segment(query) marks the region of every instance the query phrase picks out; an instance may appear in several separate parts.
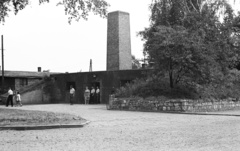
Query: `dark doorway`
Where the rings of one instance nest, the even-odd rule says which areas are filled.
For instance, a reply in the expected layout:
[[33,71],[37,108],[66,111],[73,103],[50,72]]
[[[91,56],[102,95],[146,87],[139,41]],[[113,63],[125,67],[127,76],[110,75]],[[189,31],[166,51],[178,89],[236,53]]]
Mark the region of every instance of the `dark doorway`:
[[76,91],[76,87],[75,82],[67,82],[66,85],[66,90],[69,91],[70,90],[70,86],[72,86]]
[[[91,91],[90,100],[91,104],[100,104],[101,102],[101,96],[100,98],[101,94],[101,89],[100,82],[92,82],[90,90]],[[95,93],[93,95],[92,91],[92,87],[93,88],[95,89]]]

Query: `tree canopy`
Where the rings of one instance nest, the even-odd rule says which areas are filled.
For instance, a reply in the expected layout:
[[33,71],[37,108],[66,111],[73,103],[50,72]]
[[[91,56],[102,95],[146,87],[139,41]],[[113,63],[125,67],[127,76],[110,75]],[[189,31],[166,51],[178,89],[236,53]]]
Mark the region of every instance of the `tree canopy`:
[[[64,10],[67,15],[68,15],[68,19],[69,23],[74,19],[78,21],[79,19],[84,18],[82,19],[87,19],[89,12],[93,12],[94,14],[99,15],[102,17],[106,17],[107,15],[107,9],[109,5],[105,0],[58,0],[60,1],[56,4],[64,6]],[[5,22],[5,18],[9,15],[9,12],[14,11],[15,15],[16,14],[21,10],[23,10],[26,6],[30,4],[30,0],[1,0],[0,3],[0,22]],[[39,4],[41,4],[49,2],[51,0],[39,0]]]
[[180,82],[186,83],[203,84],[217,83],[221,82],[228,74],[231,68],[235,66],[239,61],[240,51],[240,25],[239,27],[240,19],[240,13],[235,15],[231,5],[224,0],[162,0],[154,0],[150,7],[152,13],[150,19],[151,23],[150,27],[139,33],[145,41],[144,51],[148,56],[148,61],[154,62],[154,65],[157,72],[168,73],[169,81],[172,88]]

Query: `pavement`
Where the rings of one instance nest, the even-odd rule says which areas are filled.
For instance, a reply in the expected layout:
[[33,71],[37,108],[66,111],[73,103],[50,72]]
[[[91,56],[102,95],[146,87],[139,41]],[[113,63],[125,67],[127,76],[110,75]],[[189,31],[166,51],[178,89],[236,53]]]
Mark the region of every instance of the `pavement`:
[[[47,129],[64,128],[80,128],[84,126],[85,125],[90,123],[90,121],[87,121],[82,123],[66,124],[58,124],[40,125],[21,125],[13,126],[15,125],[0,126],[0,130],[42,130]],[[240,118],[240,110],[230,110],[230,111],[212,112],[200,112],[196,113],[190,112],[157,112],[159,113],[176,114],[180,114],[197,115],[202,115],[219,116],[239,116]],[[84,105],[85,108],[90,109],[95,106],[91,105],[89,106]],[[101,108],[103,106],[105,109],[105,105],[101,105],[100,104]],[[9,108],[12,109],[16,109],[14,106],[13,108]],[[19,109],[23,109],[21,108],[16,108]],[[26,109],[30,109],[28,108],[23,108]],[[97,106],[99,106],[100,105],[96,105]],[[114,111],[113,109],[112,111]]]
[[[239,139],[240,140],[240,110],[194,114],[190,113],[186,114],[160,113],[152,112],[118,111],[106,110],[106,105],[83,105],[53,104],[49,104],[47,105],[25,105],[22,107],[18,107],[18,109],[31,110],[50,111],[58,113],[67,113],[79,116],[91,122],[79,128],[64,128],[21,131],[9,130],[1,131],[0,140],[0,149],[4,151],[25,151],[29,150],[64,151],[80,150],[85,151],[145,151],[145,150],[152,151],[196,151],[224,151],[228,150],[233,151],[238,151],[240,147]],[[0,109],[6,107],[0,106]]]

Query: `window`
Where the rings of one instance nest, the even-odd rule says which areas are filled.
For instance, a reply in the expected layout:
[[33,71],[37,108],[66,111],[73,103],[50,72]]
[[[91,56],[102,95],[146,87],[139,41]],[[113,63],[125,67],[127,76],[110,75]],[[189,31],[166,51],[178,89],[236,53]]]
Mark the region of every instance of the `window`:
[[20,86],[24,86],[28,85],[28,79],[24,78],[22,79],[20,79]]

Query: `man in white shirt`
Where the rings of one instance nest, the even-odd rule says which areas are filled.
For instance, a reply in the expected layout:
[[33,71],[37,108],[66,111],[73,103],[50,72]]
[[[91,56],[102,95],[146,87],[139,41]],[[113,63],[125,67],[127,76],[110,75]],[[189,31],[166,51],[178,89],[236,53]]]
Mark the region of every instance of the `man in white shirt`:
[[73,101],[75,94],[75,90],[71,84],[70,89],[70,104],[73,105]]
[[10,87],[8,91],[8,96],[6,106],[7,108],[9,104],[9,100],[10,101],[12,108],[13,106],[13,92]]

